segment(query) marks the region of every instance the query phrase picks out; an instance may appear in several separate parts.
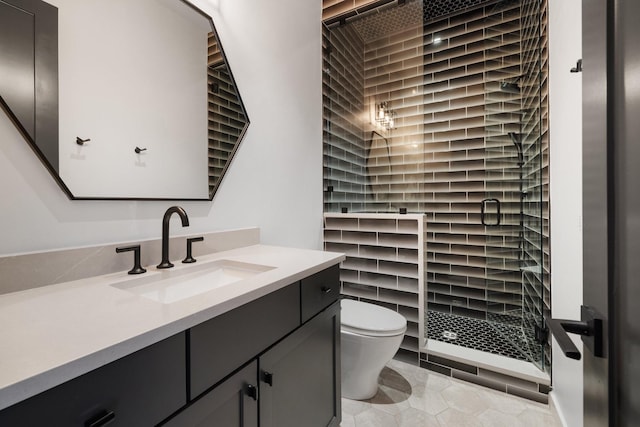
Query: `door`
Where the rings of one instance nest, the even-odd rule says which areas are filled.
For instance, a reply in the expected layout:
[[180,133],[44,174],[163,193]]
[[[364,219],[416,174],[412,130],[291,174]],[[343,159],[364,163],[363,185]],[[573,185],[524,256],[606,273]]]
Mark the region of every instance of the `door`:
[[259,359],[260,367],[260,422],[262,427],[316,427],[337,426],[340,420],[339,351],[340,328],[339,303],[336,302],[268,351]]
[[604,357],[597,357],[585,348],[584,355],[584,426],[636,426],[640,408],[640,371],[638,362],[640,354],[640,324],[637,313],[637,304],[640,299],[640,288],[636,282],[640,274],[640,264],[637,259],[640,252],[640,193],[637,186],[640,181],[640,145],[638,139],[640,132],[640,88],[637,84],[640,53],[637,48],[640,33],[637,27],[640,17],[640,3],[635,0],[584,0],[583,5],[583,107],[584,265],[584,304],[596,309],[604,318]]
[[58,169],[58,9],[44,1],[24,0],[5,0],[0,2],[0,77],[0,110],[4,110],[39,156],[44,156],[54,170]]
[[230,377],[207,393],[166,423],[164,427],[207,427],[211,426],[238,427],[258,427],[258,416],[257,363],[255,360]]
[[[609,238],[608,221],[609,207],[607,201],[608,188],[607,167],[608,152],[607,111],[607,39],[606,35],[607,17],[607,1],[599,0],[584,0],[582,16],[583,36],[582,42],[583,58],[583,278],[583,303],[598,310],[607,319],[609,288],[608,287],[609,253],[608,242]],[[584,348],[584,426],[608,426],[608,359],[596,357]]]
[[485,197],[480,202],[480,223],[485,226],[486,246],[486,279],[487,319],[496,332],[526,359],[543,369],[545,364],[544,347],[536,337],[536,328],[542,325],[545,308],[545,238],[546,191],[548,183],[544,181],[542,88],[541,11],[540,2],[536,0],[524,0],[520,2],[503,1],[492,4],[485,19],[485,69],[484,74],[485,136]]
[[640,180],[640,94],[638,65],[640,61],[639,39],[640,3],[636,0],[607,1],[609,11],[615,11],[613,42],[608,45],[614,47],[613,89],[613,147],[609,144],[613,152],[613,245],[613,253],[610,253],[609,277],[613,279],[610,288],[609,318],[610,326],[609,390],[610,424],[618,426],[638,425],[640,414],[640,324],[638,310],[640,299],[640,264],[637,260],[640,256],[640,194],[638,187]]

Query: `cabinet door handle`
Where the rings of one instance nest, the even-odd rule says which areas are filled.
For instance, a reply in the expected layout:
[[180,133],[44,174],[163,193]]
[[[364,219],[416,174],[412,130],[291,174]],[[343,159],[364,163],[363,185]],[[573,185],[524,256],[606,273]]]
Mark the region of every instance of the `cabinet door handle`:
[[103,412],[86,421],[84,425],[87,427],[100,427],[105,426],[112,422],[115,418],[115,413],[112,411],[103,411]]
[[321,289],[322,293],[327,294],[331,293],[332,292],[332,288],[331,287],[323,286]]
[[263,382],[264,382],[270,386],[273,386],[273,374],[269,372],[265,371],[263,371],[262,374],[262,378]]
[[257,401],[258,399],[258,390],[254,385],[248,384],[247,384],[245,393],[250,397],[254,399],[253,400]]

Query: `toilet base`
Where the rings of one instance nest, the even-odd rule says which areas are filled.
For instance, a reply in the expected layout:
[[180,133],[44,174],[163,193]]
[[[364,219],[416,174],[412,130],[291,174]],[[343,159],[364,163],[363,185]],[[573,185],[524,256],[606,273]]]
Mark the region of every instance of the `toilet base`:
[[342,396],[354,400],[366,400],[375,396],[378,389],[378,379],[382,370],[386,364],[396,353],[402,341],[404,334],[382,337],[370,337],[341,331],[342,389]]
[[373,398],[377,394],[378,388],[378,381],[379,373],[374,377],[370,377],[360,380],[360,383],[356,384],[355,381],[342,381],[342,397],[354,400],[367,400]]

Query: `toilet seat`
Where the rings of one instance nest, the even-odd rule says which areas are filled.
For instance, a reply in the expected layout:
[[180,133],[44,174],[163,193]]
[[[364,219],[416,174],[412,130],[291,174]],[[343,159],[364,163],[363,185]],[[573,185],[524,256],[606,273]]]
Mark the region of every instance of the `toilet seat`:
[[406,330],[406,319],[401,315],[389,309],[372,304],[346,299],[341,300],[341,331],[374,337],[393,336],[403,334]]

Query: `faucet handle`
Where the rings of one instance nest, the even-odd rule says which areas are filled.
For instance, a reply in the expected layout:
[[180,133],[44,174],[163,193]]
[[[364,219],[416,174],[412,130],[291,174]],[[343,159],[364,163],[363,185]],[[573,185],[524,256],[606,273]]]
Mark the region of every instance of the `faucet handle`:
[[192,257],[192,243],[195,242],[203,241],[205,237],[199,236],[201,237],[187,238],[186,243],[187,241],[187,253],[185,259],[181,262],[184,263],[195,263],[196,259]]
[[130,251],[134,251],[134,265],[132,269],[127,274],[141,274],[147,271],[141,265],[140,257],[141,249],[140,245],[131,245],[133,246],[119,247],[116,248],[116,253],[120,253]]

